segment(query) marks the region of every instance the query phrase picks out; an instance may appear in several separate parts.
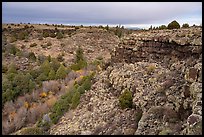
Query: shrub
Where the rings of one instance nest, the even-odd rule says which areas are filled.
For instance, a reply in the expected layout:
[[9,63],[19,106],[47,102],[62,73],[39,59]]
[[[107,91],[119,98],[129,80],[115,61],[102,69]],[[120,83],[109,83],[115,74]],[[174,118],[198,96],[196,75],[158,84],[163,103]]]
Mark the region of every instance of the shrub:
[[50,37],[55,38],[56,36],[54,32],[51,32],[49,35]]
[[44,135],[45,134],[43,130],[40,128],[34,127],[30,127],[28,128],[27,126],[25,129],[24,127],[21,131],[21,134],[24,135]]
[[47,77],[50,71],[51,67],[51,66],[48,60],[45,60],[41,66],[41,70],[43,74],[44,73]]
[[36,61],[36,57],[34,53],[33,52],[29,52],[29,57],[28,58],[34,61]]
[[56,58],[52,58],[51,61],[50,65],[52,65],[50,66],[54,69],[55,73],[59,68],[60,66],[60,63]]
[[51,55],[47,56],[47,59],[50,63],[51,61],[51,56],[49,56]]
[[77,30],[81,28],[79,26],[75,26],[75,30]]
[[33,79],[35,79],[41,74],[41,70],[39,68],[37,69],[33,69],[28,72],[31,74],[31,75]]
[[188,23],[184,23],[182,26],[182,28],[189,28],[189,24]]
[[58,32],[57,35],[57,39],[62,39],[63,38],[63,34],[60,32]]
[[47,31],[43,31],[43,36],[44,38],[49,37],[49,33]]
[[18,35],[18,39],[21,40],[27,39],[25,38],[28,36],[28,32],[24,31],[22,33],[21,31]]
[[41,73],[36,79],[37,83],[39,84],[43,81],[47,80],[47,76],[43,73]]
[[17,130],[23,127],[24,126],[25,126],[26,119],[25,118],[27,113],[27,109],[23,107],[21,107],[21,108],[17,110],[16,116],[14,117],[14,121],[16,129]]
[[9,67],[7,73],[12,73],[17,74],[17,68],[15,64],[13,63],[12,62],[10,66],[9,64]]
[[16,55],[16,54],[19,50],[16,46],[12,44],[8,44],[6,47],[6,51],[9,53],[14,54],[12,55]]
[[83,86],[85,90],[90,90],[91,88],[91,82],[90,78],[88,78],[83,82],[82,86]]
[[56,73],[56,78],[59,79],[65,78],[67,74],[66,68],[61,64],[59,68]]
[[10,101],[14,99],[13,95],[13,91],[11,89],[7,89],[5,90],[7,91],[3,92],[2,97],[2,102],[3,104],[7,102],[8,101]]
[[39,55],[38,58],[39,64],[41,64],[46,60],[46,56],[44,55]]
[[59,82],[54,80],[49,80],[51,81],[44,81],[42,85],[42,87],[43,91],[47,92],[50,91],[54,92],[58,92],[60,88],[60,86]]
[[74,109],[77,107],[80,102],[80,92],[76,91],[73,96],[72,99],[72,101],[71,108]]
[[127,108],[132,108],[132,103],[133,105],[132,99],[133,99],[131,91],[130,91],[126,89],[120,96],[119,99],[119,103],[122,109]]
[[77,91],[81,94],[85,93],[85,90],[83,86],[79,86],[77,89]]
[[158,29],[166,29],[168,28],[164,25],[162,25],[158,27],[160,28]]
[[53,68],[52,67],[48,75],[48,79],[50,80],[54,80],[55,78],[55,72]]
[[156,66],[155,65],[151,65],[151,64],[146,68],[147,70],[148,75],[149,74],[153,72],[156,68]]
[[30,46],[31,47],[36,47],[38,45],[36,43],[32,43]]
[[179,29],[180,27],[180,26],[178,22],[174,20],[175,21],[173,21],[170,23],[169,23],[167,28],[170,29]]
[[75,70],[79,70],[87,66],[87,62],[82,60],[79,61],[79,62],[71,65],[70,67],[71,69],[77,71]]
[[75,62],[75,63],[79,63],[79,61],[84,61],[85,59],[84,58],[83,49],[79,46],[76,51]]

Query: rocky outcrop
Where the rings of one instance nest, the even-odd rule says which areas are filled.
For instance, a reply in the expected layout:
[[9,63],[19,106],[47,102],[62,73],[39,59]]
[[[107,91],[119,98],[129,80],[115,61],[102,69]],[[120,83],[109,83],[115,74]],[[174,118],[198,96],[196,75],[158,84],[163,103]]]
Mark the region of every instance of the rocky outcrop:
[[165,57],[169,58],[174,57],[180,60],[185,59],[189,57],[198,58],[199,56],[202,52],[202,28],[189,28],[191,29],[187,29],[165,30],[160,30],[146,31],[138,33],[134,33],[127,37],[124,37],[122,41],[119,43],[118,47],[115,48],[112,57],[113,62],[123,62],[132,63],[140,61],[156,60],[162,62],[166,62],[170,61]]
[[[109,77],[111,85],[119,93],[125,88],[130,89],[134,94],[134,98],[133,100],[134,104],[142,109],[143,115],[138,125],[135,135],[146,134],[202,134],[202,107],[201,109],[202,103],[202,63],[201,65],[202,57],[202,32],[201,28],[189,28],[191,29],[167,30],[159,30],[149,31],[132,34],[128,37],[125,37],[115,49],[112,58],[112,66],[107,68],[110,73]],[[174,121],[167,121],[163,119],[169,115],[165,115],[165,110],[171,115],[175,116]]]

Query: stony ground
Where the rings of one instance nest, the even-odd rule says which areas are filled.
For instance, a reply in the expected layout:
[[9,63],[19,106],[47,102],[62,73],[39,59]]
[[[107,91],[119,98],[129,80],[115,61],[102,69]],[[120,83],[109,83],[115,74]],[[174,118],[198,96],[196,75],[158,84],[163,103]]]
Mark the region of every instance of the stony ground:
[[[50,129],[50,134],[118,134],[155,135],[161,134],[165,135],[170,134],[174,135],[191,134],[202,134],[202,62],[202,55],[200,51],[202,48],[201,33],[200,29],[190,30],[185,29],[181,31],[175,30],[175,34],[173,31],[165,31],[159,35],[156,41],[163,42],[166,38],[168,42],[170,34],[174,36],[184,34],[180,37],[171,37],[176,44],[181,45],[185,45],[186,50],[182,52],[179,51],[175,56],[171,54],[173,52],[166,52],[166,55],[162,54],[158,54],[160,58],[166,59],[164,61],[148,58],[144,61],[141,56],[141,61],[131,62],[131,57],[127,59],[125,55],[131,54],[131,52],[140,53],[139,50],[129,50],[139,47],[138,43],[146,43],[142,40],[138,37],[155,41],[155,35],[153,36],[154,31],[149,33],[147,32],[135,34],[131,34],[130,38],[125,38],[125,41],[120,42],[121,48],[119,49],[116,48],[114,53],[112,53],[112,61],[108,67],[99,74],[97,76],[91,91],[86,92],[81,99],[81,102],[77,109],[66,113],[61,119],[59,123]],[[119,106],[118,96],[127,88],[132,91],[134,98],[133,97],[134,108],[122,110]],[[189,50],[195,53],[193,56],[184,58],[179,58],[179,56],[189,54]],[[137,115],[140,109],[142,112],[142,117],[137,122]],[[149,50],[145,51],[147,55],[154,46],[147,45]],[[161,44],[156,43],[155,46],[159,46],[161,51],[166,45],[160,46]],[[193,46],[198,48],[198,50],[193,50]],[[125,52],[121,52],[121,49],[125,49]],[[183,37],[187,37],[184,41]]]

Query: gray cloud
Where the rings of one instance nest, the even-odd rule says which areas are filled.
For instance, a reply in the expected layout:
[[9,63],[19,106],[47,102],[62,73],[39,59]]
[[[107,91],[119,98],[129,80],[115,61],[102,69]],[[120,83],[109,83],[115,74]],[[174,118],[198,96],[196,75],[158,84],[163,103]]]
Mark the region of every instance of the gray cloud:
[[158,2],[106,2],[68,2],[65,3],[61,2],[52,2],[54,3],[41,2],[35,3],[31,2],[27,3],[23,2],[7,2],[3,2],[3,9],[2,13],[3,17],[3,22],[41,22],[69,24],[73,23],[86,24],[152,24],[165,23],[173,20],[174,19],[179,19],[187,22],[193,19],[198,19],[201,24],[202,16],[202,2],[162,2],[164,3]]

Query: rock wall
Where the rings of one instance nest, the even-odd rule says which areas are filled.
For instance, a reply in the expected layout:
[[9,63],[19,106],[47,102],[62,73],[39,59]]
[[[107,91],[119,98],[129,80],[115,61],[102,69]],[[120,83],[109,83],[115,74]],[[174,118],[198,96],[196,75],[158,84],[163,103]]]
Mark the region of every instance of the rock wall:
[[142,117],[138,123],[138,127],[135,133],[137,136],[142,134],[146,135],[171,134],[175,135],[180,134],[202,134],[202,58],[202,32],[201,28],[192,28],[188,29],[147,31],[133,34],[124,38],[114,50],[111,62],[112,66],[107,67],[107,71],[109,72],[109,81],[114,90],[118,95],[121,94],[122,90],[126,88],[130,89],[133,93],[134,98],[133,101],[136,106],[142,109],[143,113]]
[[190,29],[168,30],[160,30],[146,31],[138,33],[131,34],[130,36],[126,37],[123,38],[123,39],[115,49],[112,55],[112,62],[123,62],[132,63],[140,61],[156,60],[161,62],[163,61],[167,58],[175,57],[181,60],[191,57],[195,58],[199,58],[199,56],[202,52],[202,29],[200,28],[192,28]]

